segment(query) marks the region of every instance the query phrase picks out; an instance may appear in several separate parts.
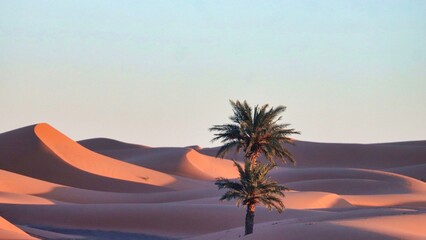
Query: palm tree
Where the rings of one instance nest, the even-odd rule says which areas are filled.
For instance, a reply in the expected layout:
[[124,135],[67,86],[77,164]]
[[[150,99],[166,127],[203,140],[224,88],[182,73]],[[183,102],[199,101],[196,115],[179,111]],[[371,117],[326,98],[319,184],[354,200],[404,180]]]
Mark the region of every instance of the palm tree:
[[245,235],[251,234],[253,232],[254,220],[254,214],[256,205],[260,203],[266,206],[270,210],[275,209],[279,212],[283,212],[284,206],[279,197],[284,197],[283,191],[289,189],[284,186],[280,185],[266,176],[270,170],[274,168],[275,164],[270,163],[266,164],[259,164],[253,167],[249,161],[245,162],[244,168],[234,161],[235,165],[238,169],[240,177],[239,176],[239,181],[234,181],[224,178],[218,178],[215,183],[219,189],[227,189],[227,191],[220,199],[221,201],[236,199],[238,208],[241,204],[246,207],[245,229]]
[[280,106],[273,108],[266,104],[261,107],[257,106],[253,110],[246,102],[234,101],[230,100],[231,105],[234,113],[229,119],[234,123],[219,125],[215,125],[208,130],[217,132],[211,142],[220,140],[223,145],[219,150],[216,156],[223,158],[229,150],[236,148],[237,153],[242,149],[244,152],[245,161],[250,161],[254,167],[257,163],[258,158],[262,153],[271,163],[275,163],[275,157],[285,163],[286,159],[291,161],[294,165],[295,161],[292,155],[284,146],[284,144],[293,143],[292,139],[287,136],[301,133],[289,128],[290,124],[279,124],[278,121],[282,119],[279,115],[285,111],[286,107]]

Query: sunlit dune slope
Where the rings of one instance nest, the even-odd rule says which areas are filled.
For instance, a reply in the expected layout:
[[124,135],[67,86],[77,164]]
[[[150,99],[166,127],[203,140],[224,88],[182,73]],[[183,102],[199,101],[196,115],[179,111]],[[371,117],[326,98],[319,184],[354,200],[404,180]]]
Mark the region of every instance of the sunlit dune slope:
[[56,202],[44,198],[31,195],[14,193],[8,192],[0,192],[0,203],[11,204],[53,204]]
[[169,175],[143,168],[142,168],[98,154],[83,147],[47,124],[38,124],[34,129],[36,134],[44,144],[48,146],[50,150],[54,152],[58,156],[72,166],[85,171],[101,176],[141,183],[148,183],[144,178],[150,178],[149,185],[166,185],[174,181],[175,179]]
[[[83,232],[90,230],[109,235],[113,230],[125,235],[132,233],[149,234],[175,238],[210,239],[242,239],[245,211],[242,207],[236,209],[234,201],[218,201],[223,192],[214,185],[214,179],[218,177],[236,178],[238,174],[231,160],[214,158],[217,148],[204,149],[196,146],[179,148],[155,148],[121,142],[111,139],[92,139],[75,142],[47,124],[40,124],[0,134],[0,215],[8,220],[0,219],[0,239],[33,239],[27,233],[39,238],[72,239],[84,238],[92,239]],[[284,213],[270,212],[263,206],[256,206],[254,234],[244,238],[251,239],[426,239],[426,234],[423,226],[426,219],[426,184],[422,181],[426,142],[415,142],[376,144],[338,144],[298,142],[296,147],[291,147],[297,160],[297,166],[281,165],[270,173],[272,179],[291,188],[282,199],[286,207]],[[75,229],[78,233],[74,237],[66,232],[55,233],[53,229]],[[229,154],[228,159],[242,157]]]
[[285,204],[286,208],[297,209],[311,209],[344,208],[349,208],[353,206],[350,203],[340,196],[336,194],[331,193],[319,192],[312,192],[308,191],[300,192],[293,191],[286,193],[286,198],[282,198],[282,200]]
[[1,216],[0,218],[0,239],[9,240],[34,240],[38,239],[31,236],[3,218]]
[[127,163],[107,157],[91,151],[78,144],[47,124],[40,124],[1,134],[0,137],[0,168],[36,178],[60,184],[82,188],[105,191],[126,192],[143,192],[164,191],[170,188],[187,188],[191,187],[191,183],[183,183],[172,176],[153,170]]

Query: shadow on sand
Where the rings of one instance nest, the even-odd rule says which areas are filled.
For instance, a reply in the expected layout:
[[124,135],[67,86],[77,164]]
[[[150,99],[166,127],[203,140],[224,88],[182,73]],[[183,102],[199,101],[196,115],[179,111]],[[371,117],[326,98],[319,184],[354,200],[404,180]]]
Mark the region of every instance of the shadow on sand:
[[[57,233],[74,235],[84,237],[81,239],[94,240],[177,240],[177,238],[171,238],[145,234],[135,233],[131,233],[115,231],[92,230],[78,229],[73,229],[57,228],[42,226],[26,225],[29,227],[43,230]],[[45,239],[48,240],[50,239]]]

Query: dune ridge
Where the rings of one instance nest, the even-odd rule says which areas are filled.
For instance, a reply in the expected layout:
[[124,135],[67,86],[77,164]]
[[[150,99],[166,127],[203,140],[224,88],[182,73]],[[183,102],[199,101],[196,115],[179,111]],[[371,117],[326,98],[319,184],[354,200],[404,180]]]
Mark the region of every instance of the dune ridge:
[[[212,182],[218,177],[236,178],[238,174],[231,160],[214,158],[217,148],[202,148],[198,146],[155,148],[108,139],[96,138],[76,142],[51,126],[44,123],[30,126],[0,134],[0,214],[0,239],[90,239],[93,235],[85,235],[88,231],[119,232],[123,238],[127,234],[148,234],[162,237],[192,239],[242,239],[245,209],[235,207],[235,202],[222,202],[218,200],[223,191],[218,191]],[[271,172],[272,178],[292,189],[282,199],[287,209],[281,214],[270,212],[262,206],[257,207],[255,233],[243,239],[426,239],[426,233],[422,225],[426,220],[426,183],[422,181],[426,156],[426,141],[374,144],[353,144],[315,143],[298,141],[295,147],[290,147],[298,161],[296,166],[282,164]],[[67,234],[65,229],[75,229],[78,234]],[[232,155],[228,157],[242,160],[240,154]]]
[[[296,168],[330,167],[353,168],[357,168],[379,170],[390,168],[396,168],[421,164],[425,163],[424,157],[426,153],[425,141],[404,142],[377,144],[321,143],[302,141],[295,141],[295,145],[289,145],[287,146],[297,160]],[[214,157],[219,147],[213,148],[204,148],[199,151],[202,153]],[[242,154],[230,155],[236,159],[242,159]],[[292,167],[289,163],[286,167]],[[264,160],[264,156],[259,158]]]
[[[132,144],[126,144],[109,140],[101,139],[88,139],[90,140],[80,141],[79,143],[101,154],[140,166],[142,166],[165,173],[194,179],[207,180],[212,180],[218,177],[236,178],[238,173],[232,161],[225,159],[220,159],[202,154],[190,147],[180,148],[165,147],[157,148],[142,147]],[[210,170],[214,167],[214,171]],[[114,149],[119,149],[118,151]]]

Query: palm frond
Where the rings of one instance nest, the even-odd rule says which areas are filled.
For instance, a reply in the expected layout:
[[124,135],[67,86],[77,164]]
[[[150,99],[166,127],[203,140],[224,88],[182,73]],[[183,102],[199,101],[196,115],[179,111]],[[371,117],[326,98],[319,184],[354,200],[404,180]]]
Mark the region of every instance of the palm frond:
[[220,189],[224,189],[224,188],[238,191],[242,191],[240,190],[244,187],[241,184],[241,183],[229,180],[230,179],[223,178],[219,178],[215,181],[215,185]]
[[257,157],[262,154],[273,164],[276,158],[284,163],[288,160],[295,164],[295,159],[284,146],[287,144],[294,144],[294,141],[288,136],[301,133],[290,127],[290,124],[283,123],[279,123],[282,117],[279,115],[286,111],[286,106],[271,107],[267,104],[260,106],[257,105],[252,109],[245,100],[244,102],[230,100],[233,114],[230,118],[233,123],[221,125],[215,125],[208,130],[216,132],[211,142],[219,141],[223,144],[216,157],[224,157],[232,149],[238,151],[243,150],[245,158],[253,161],[257,161]]
[[222,201],[226,200],[229,201],[235,199],[242,199],[245,197],[238,191],[228,191],[219,199]]
[[259,202],[260,202],[264,205],[270,210],[274,209],[278,211],[278,212],[282,212],[282,211],[285,207],[285,206],[282,201],[278,198],[274,196],[264,196],[260,198],[259,197]]
[[221,146],[216,155],[216,157],[224,158],[227,153],[231,150],[235,148],[237,148],[236,152],[240,151],[238,150],[239,142],[237,141],[230,141],[232,142],[228,142]]
[[243,205],[243,206],[260,203],[264,205],[270,210],[275,209],[280,212],[285,207],[280,198],[281,197],[285,197],[283,191],[288,190],[288,188],[273,181],[266,175],[276,166],[272,163],[264,164],[258,164],[253,167],[249,161],[245,161],[244,167],[234,161],[234,163],[238,170],[240,177],[237,182],[224,178],[218,178],[215,183],[219,189],[228,189],[220,199],[221,200],[230,200],[237,199],[237,206]]

